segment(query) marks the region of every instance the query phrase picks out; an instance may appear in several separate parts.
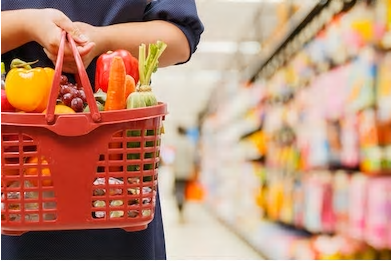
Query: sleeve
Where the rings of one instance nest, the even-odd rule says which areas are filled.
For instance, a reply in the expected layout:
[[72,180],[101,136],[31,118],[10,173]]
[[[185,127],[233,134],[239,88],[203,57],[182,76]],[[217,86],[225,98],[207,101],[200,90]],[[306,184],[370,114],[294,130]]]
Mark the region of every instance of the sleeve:
[[195,0],[152,0],[148,6],[144,15],[144,21],[159,20],[164,20],[172,23],[176,25],[186,36],[188,40],[190,48],[192,55],[196,50],[196,48],[200,40],[201,35],[204,31],[204,27],[198,15]]

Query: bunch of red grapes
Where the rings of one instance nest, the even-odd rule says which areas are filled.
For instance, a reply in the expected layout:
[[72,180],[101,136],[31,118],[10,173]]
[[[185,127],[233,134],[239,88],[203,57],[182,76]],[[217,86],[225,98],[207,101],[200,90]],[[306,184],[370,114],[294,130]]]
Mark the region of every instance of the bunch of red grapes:
[[60,90],[59,95],[58,97],[63,104],[70,107],[76,112],[82,112],[84,108],[84,106],[87,102],[86,100],[86,96],[84,90],[82,86],[77,86],[77,84],[74,84],[68,81],[68,78],[64,75],[61,76],[60,86]]

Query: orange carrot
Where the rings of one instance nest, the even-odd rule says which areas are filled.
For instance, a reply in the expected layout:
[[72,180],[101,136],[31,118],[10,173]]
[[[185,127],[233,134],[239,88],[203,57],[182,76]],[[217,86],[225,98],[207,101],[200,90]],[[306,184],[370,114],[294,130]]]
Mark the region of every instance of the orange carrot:
[[107,96],[105,104],[105,111],[125,109],[126,106],[125,87],[126,70],[124,62],[122,58],[118,56],[113,58],[111,64],[109,74],[108,87],[107,92]]
[[125,82],[125,98],[127,98],[130,94],[136,90],[136,87],[134,78],[130,75],[126,75]]
[[[125,84],[126,70],[124,62],[122,58],[117,56],[112,59],[109,74],[107,95],[104,111],[125,109],[126,105],[125,88]],[[122,153],[120,154],[109,154],[109,161],[122,160]],[[113,142],[109,144],[109,148],[122,148],[122,142]],[[110,166],[109,169],[110,172],[115,172],[122,171],[122,166]],[[121,133],[117,133],[112,136],[117,137],[122,136]]]

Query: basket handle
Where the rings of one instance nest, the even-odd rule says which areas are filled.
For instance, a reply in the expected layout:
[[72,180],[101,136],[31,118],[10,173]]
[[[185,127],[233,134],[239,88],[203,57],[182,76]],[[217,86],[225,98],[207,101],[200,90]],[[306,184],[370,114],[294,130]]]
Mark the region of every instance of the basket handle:
[[90,82],[83,63],[80,55],[77,49],[76,44],[71,36],[64,31],[62,31],[61,39],[57,58],[55,68],[55,72],[51,88],[51,93],[50,93],[46,116],[46,121],[50,124],[54,122],[55,116],[54,112],[57,99],[60,87],[60,82],[62,73],[62,69],[66,36],[71,45],[71,47],[78,70],[78,75],[76,75],[80,80],[85,92],[86,96],[87,104],[89,105],[92,118],[94,122],[101,122],[101,116],[96,103],[95,100]]

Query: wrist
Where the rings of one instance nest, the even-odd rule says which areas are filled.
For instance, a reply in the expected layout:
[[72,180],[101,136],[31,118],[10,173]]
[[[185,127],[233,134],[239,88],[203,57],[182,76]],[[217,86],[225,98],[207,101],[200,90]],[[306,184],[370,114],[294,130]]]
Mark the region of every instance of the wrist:
[[[100,43],[100,49],[101,53],[105,53],[109,51],[115,51],[121,49],[125,49],[129,51],[134,57],[138,57],[139,36],[138,32],[143,29],[138,29],[138,25],[143,23],[136,24],[138,23],[124,23],[120,24],[97,27],[98,33],[98,38],[101,42]],[[129,37],[128,32],[133,31],[133,29],[136,29],[136,34],[134,34],[134,37]]]
[[31,42],[34,41],[40,43],[41,43],[40,39],[39,30],[38,30],[40,25],[36,18],[40,16],[41,9],[26,9],[24,10],[20,10],[24,12],[20,14],[22,24],[24,25],[22,31],[23,29],[23,34],[25,35],[27,42]]
[[93,40],[96,44],[95,49],[95,56],[98,56],[109,51],[112,51],[110,41],[109,35],[107,33],[107,26],[102,26],[100,27],[95,27],[94,30],[94,35]]

